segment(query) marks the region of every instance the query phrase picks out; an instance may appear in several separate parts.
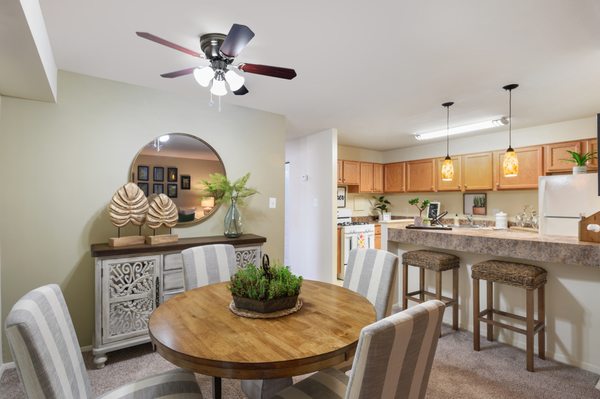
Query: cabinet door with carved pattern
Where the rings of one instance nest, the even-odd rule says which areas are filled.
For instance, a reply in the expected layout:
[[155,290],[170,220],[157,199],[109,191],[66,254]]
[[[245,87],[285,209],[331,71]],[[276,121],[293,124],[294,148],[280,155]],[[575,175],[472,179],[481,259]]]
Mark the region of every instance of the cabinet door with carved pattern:
[[108,259],[102,261],[102,343],[107,343],[130,338],[148,333],[148,321],[151,314],[159,302],[159,276],[161,255],[151,255],[128,258]]

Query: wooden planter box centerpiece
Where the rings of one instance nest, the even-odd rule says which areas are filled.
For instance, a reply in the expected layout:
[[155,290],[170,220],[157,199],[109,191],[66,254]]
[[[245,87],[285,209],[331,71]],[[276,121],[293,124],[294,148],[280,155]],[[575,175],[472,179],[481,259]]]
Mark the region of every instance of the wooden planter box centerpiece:
[[287,266],[276,264],[270,267],[268,256],[264,254],[262,267],[258,267],[253,264],[249,264],[244,267],[239,269],[231,279],[231,283],[228,287],[231,292],[236,309],[249,311],[264,314],[276,312],[296,307],[302,283],[302,277],[293,275]]

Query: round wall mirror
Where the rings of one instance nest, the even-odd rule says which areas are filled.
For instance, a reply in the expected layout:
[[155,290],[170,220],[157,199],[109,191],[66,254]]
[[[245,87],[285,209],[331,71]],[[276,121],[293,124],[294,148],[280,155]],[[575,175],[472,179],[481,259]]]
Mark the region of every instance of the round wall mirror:
[[202,197],[204,187],[202,181],[208,179],[209,174],[216,173],[226,174],[222,160],[215,150],[206,142],[192,135],[180,133],[171,133],[158,137],[144,146],[138,153],[133,161],[130,173],[130,180],[138,185],[147,196],[163,193],[173,200],[178,209],[178,224],[193,224],[198,223],[206,219],[218,209],[218,205],[213,197]]

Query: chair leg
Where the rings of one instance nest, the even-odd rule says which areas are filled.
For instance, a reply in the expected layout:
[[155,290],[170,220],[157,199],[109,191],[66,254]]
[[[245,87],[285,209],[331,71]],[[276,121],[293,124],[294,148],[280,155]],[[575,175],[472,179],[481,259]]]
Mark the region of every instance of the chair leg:
[[408,302],[407,298],[408,288],[408,265],[407,263],[403,263],[403,272],[402,291],[403,289],[402,296],[402,310],[406,310],[407,308]]
[[[486,292],[487,296],[486,300],[487,318],[489,320],[493,320],[493,282],[487,280],[487,288]],[[494,336],[493,325],[487,324],[487,341],[494,341]]]
[[479,313],[480,309],[479,288],[479,279],[472,278],[473,284],[473,337],[474,351],[480,351],[480,332]]
[[[436,299],[442,301],[442,273],[441,271],[437,271],[436,273],[435,271],[436,277],[435,276],[436,282],[436,290],[435,295],[436,293]],[[440,338],[442,335],[441,329],[440,328]]]
[[527,289],[526,292],[526,355],[526,367],[528,371],[533,372],[534,370],[534,363],[533,354],[534,350],[533,346],[534,342],[534,293],[533,289]]
[[454,301],[452,307],[453,305],[453,330],[458,330],[458,312],[459,308],[458,303],[458,282],[459,284],[458,275],[458,268],[454,268],[456,269],[453,269],[453,293],[452,297],[453,301]]
[[422,303],[425,299],[424,293],[425,289],[425,269],[421,267],[420,269],[419,267],[419,284],[420,296],[420,300]]
[[541,330],[538,333],[538,354],[540,359],[545,359],[545,337],[546,333],[545,322],[545,297],[544,284],[538,288],[538,319],[543,326]]

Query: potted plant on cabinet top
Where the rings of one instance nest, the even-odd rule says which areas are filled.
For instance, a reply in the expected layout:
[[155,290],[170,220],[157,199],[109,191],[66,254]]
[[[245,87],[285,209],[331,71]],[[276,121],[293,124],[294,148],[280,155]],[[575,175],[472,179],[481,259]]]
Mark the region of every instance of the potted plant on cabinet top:
[[[229,288],[236,308],[248,310],[260,313],[269,313],[291,308],[296,306],[303,280],[301,276],[297,276],[291,273],[287,266],[276,264],[269,266],[268,257],[264,256],[263,261],[263,267],[258,267],[251,263],[240,269],[232,276]],[[264,261],[265,257],[268,261]]]
[[379,214],[379,221],[391,221],[391,213],[389,210],[391,207],[391,203],[383,196],[373,196],[372,198],[376,201],[373,203],[373,207]]
[[573,174],[578,174],[587,173],[587,163],[592,160],[596,158],[596,152],[592,152],[580,153],[574,151],[566,150],[570,155],[570,159],[561,159],[568,162],[576,163],[573,167]]
[[232,183],[226,176],[219,173],[209,174],[209,180],[202,181],[206,188],[203,197],[214,197],[218,203],[229,203],[230,205],[225,217],[224,224],[224,236],[231,238],[236,238],[242,235],[242,221],[240,212],[237,206],[242,206],[246,198],[259,192],[256,189],[247,187],[246,184],[250,176],[250,172]]
[[415,216],[414,221],[414,225],[417,226],[421,226],[423,221],[422,214],[423,211],[429,206],[430,202],[430,201],[426,199],[422,201],[420,205],[419,204],[419,198],[414,198],[408,201],[409,205],[414,205],[419,211],[419,217]]

